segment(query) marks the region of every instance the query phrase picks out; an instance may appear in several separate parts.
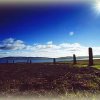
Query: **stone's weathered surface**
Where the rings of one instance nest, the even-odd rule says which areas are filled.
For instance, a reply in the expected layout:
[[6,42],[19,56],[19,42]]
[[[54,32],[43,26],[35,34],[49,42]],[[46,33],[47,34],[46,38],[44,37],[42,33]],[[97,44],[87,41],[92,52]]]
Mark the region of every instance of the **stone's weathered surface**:
[[91,46],[89,49],[89,66],[92,66],[93,64],[93,54]]
[[77,63],[76,59],[76,55],[74,53],[73,56],[73,64],[76,64]]

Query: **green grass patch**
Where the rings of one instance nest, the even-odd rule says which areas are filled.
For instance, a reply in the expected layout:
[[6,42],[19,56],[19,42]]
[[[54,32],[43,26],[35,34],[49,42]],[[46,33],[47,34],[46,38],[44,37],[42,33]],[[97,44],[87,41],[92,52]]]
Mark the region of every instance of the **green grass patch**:
[[99,69],[100,69],[100,65],[95,65],[92,67]]

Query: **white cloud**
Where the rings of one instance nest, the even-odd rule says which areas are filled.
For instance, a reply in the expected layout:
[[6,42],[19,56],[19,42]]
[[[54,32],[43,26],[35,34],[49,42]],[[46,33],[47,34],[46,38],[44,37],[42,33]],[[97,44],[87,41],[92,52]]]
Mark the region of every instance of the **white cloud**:
[[72,36],[76,33],[73,32],[69,32],[69,35]]
[[49,45],[52,45],[53,43],[54,42],[50,41],[46,43]]
[[8,38],[8,39],[3,40],[0,45],[0,49],[5,50],[20,50],[25,48],[26,47],[23,41],[19,40],[16,40],[12,38]]
[[[51,41],[50,41],[45,44],[26,45],[22,40],[16,40],[12,38],[7,39],[3,40],[0,44],[0,57],[11,56],[25,56],[30,57],[28,56],[35,57],[57,57],[72,56],[74,54],[76,54],[78,56],[87,56],[88,54],[88,47],[82,45],[78,43],[65,43],[57,44],[57,45],[55,44]],[[93,47],[93,51],[94,55],[99,55],[100,53],[100,47]]]
[[9,44],[14,42],[14,39],[13,38],[9,38],[7,39],[6,39],[2,41],[4,44],[8,43]]

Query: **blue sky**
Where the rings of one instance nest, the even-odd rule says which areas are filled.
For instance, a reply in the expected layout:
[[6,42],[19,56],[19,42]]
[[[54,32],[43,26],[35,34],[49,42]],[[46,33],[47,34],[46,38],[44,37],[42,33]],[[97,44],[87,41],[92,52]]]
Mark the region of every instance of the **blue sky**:
[[[60,50],[63,49],[62,44],[66,45],[65,46],[65,51],[61,51],[64,54],[58,55],[61,56],[65,56],[73,54],[71,53],[75,53],[78,55],[87,55],[87,51],[86,53],[81,52],[82,48],[85,48],[90,47],[99,48],[100,38],[99,40],[100,34],[100,16],[94,8],[95,7],[93,3],[89,3],[85,2],[83,3],[61,4],[55,5],[57,4],[41,5],[19,6],[10,7],[8,6],[0,7],[0,50],[1,56],[11,56],[9,55],[15,56],[19,56],[17,55],[13,55],[13,53],[19,54],[19,55],[23,53],[22,57],[23,56],[30,56],[30,54],[33,54],[33,56],[47,56],[53,57],[54,53],[50,53],[55,51],[54,47],[55,48],[60,52]],[[75,51],[79,51],[76,49],[79,49],[80,53],[74,52]],[[70,53],[64,53],[68,51]],[[69,51],[69,48],[73,48],[71,49]],[[45,53],[48,51],[48,54]],[[48,46],[49,44],[49,48],[48,50]],[[37,53],[33,53],[36,52],[37,49]],[[99,49],[98,48],[98,53],[99,51]],[[74,46],[75,44],[76,48]]]

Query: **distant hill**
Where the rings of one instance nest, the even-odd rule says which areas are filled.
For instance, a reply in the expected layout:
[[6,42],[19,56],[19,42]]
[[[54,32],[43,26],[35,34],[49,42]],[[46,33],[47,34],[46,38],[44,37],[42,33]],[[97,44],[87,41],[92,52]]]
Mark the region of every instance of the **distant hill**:
[[51,58],[43,57],[2,57],[4,58],[0,58],[1,59],[20,59],[18,60],[25,59],[49,59]]

